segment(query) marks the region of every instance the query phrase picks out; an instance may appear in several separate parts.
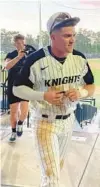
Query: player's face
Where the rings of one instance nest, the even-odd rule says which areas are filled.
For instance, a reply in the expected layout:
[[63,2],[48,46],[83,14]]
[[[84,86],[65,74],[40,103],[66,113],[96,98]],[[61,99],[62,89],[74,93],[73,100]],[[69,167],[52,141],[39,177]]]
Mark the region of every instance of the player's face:
[[76,35],[75,31],[75,27],[71,26],[67,27],[64,27],[59,30],[52,33],[51,36],[51,37],[53,44],[56,48],[57,49],[60,51],[64,52],[62,53],[68,52],[66,53],[71,53],[73,50],[74,45],[75,41],[75,35]]
[[19,40],[16,40],[14,44],[17,50],[20,51],[18,50],[23,50],[24,49],[25,41],[26,40],[21,39],[17,39]]

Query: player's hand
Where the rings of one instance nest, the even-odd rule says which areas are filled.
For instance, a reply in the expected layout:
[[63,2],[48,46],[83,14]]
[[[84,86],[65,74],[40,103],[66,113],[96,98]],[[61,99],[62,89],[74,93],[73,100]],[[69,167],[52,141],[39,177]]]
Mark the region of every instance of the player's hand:
[[73,102],[74,101],[75,101],[79,100],[81,96],[79,90],[78,90],[74,88],[70,88],[69,90],[65,92],[64,97],[65,95],[68,99],[69,97],[69,100]]
[[51,104],[58,105],[63,105],[63,93],[61,93],[58,91],[51,90],[44,93],[44,100]]
[[25,55],[24,51],[23,53],[21,49],[18,53],[18,58],[19,60],[23,58]]

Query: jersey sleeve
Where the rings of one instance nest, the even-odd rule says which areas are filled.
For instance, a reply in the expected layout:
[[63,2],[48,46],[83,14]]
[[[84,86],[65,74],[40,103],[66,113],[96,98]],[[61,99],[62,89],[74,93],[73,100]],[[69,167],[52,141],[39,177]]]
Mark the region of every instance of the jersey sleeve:
[[12,54],[10,53],[8,53],[5,58],[5,60],[8,59],[13,59],[14,58]]
[[27,57],[25,60],[25,61],[24,65],[16,79],[14,83],[15,86],[19,86],[24,85],[31,87],[33,86],[36,81],[36,76],[34,75],[38,72],[35,72],[34,67],[36,62],[43,57],[44,57],[44,54],[43,49],[41,49],[37,51],[32,53],[28,56]]
[[26,62],[24,66],[21,70],[18,76],[17,76],[13,86],[13,93],[14,95],[23,99],[30,100],[40,100],[40,101],[44,100],[44,92],[35,91],[34,89],[35,77],[34,71],[33,69],[33,65],[31,65],[31,56],[27,57],[27,58]]
[[15,81],[14,82],[14,86],[19,86],[23,85],[27,86],[31,88],[33,87],[35,81],[35,77],[32,67],[31,63],[32,59],[32,58],[29,57],[31,56],[27,57],[24,65],[22,69],[21,67],[21,69],[17,76]]
[[87,69],[86,73],[83,77],[83,79],[86,84],[93,84],[94,82],[94,77],[92,72],[88,63],[86,63]]
[[44,55],[43,49],[39,49],[41,50],[35,52],[31,54],[26,58],[24,66],[21,70],[18,76],[17,76],[13,86],[13,93],[14,95],[23,99],[30,100],[34,100],[43,101],[44,99],[44,92],[40,91],[35,91],[34,86],[36,82],[36,74],[34,66],[35,66],[35,62],[37,62],[40,58],[44,57],[45,53]]

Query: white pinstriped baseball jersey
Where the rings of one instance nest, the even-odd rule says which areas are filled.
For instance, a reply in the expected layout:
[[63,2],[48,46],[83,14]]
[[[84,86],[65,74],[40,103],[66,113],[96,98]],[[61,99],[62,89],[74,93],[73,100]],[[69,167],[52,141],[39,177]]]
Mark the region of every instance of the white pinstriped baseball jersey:
[[[32,88],[32,89],[43,92],[47,91],[50,88],[60,91],[65,91],[69,90],[70,87],[74,88],[78,88],[83,85],[86,84],[84,79],[83,77],[87,74],[88,70],[87,62],[85,58],[83,57],[82,53],[80,53],[74,50],[74,52],[67,55],[67,56],[63,64],[60,63],[55,57],[51,55],[50,48],[51,50],[50,46],[43,48],[33,54],[28,58],[24,67],[22,70],[20,77],[19,75],[19,80],[16,81],[15,86],[24,85],[26,85],[30,87],[30,83]],[[56,114],[54,115],[60,114],[64,114],[62,115],[69,113],[73,110],[73,106],[75,106],[75,102],[71,102],[67,99],[66,99],[63,106],[61,107],[55,106],[45,101],[37,101],[37,105],[36,106],[40,113],[45,114],[52,114],[50,115]],[[92,78],[92,73],[91,76]]]

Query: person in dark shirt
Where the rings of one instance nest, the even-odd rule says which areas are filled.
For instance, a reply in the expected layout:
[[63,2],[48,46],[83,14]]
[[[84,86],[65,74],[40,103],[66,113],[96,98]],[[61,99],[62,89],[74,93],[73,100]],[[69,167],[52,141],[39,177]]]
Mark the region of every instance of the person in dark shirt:
[[[14,37],[14,44],[16,48],[17,49],[13,51],[9,53],[8,53],[5,59],[5,69],[9,70],[8,71],[8,100],[10,107],[10,121],[12,129],[12,133],[10,138],[9,141],[11,142],[15,142],[16,138],[16,132],[18,136],[21,136],[23,132],[23,123],[27,116],[28,112],[28,101],[17,97],[13,95],[12,90],[12,88],[14,81],[21,69],[24,65],[25,60],[27,56],[31,53],[35,51],[35,49],[31,46],[25,44],[25,39],[23,35],[19,34]],[[20,109],[19,107],[20,105]]]

